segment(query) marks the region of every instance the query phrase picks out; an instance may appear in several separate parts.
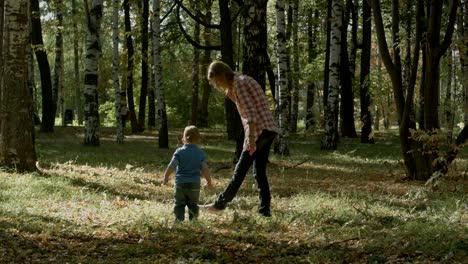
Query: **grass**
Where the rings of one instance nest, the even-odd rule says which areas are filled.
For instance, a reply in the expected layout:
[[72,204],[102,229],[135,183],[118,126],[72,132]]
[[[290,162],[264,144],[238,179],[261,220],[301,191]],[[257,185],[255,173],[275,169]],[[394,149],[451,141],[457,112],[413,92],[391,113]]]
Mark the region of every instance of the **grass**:
[[[257,215],[258,195],[252,177],[247,177],[236,198],[221,215],[202,212],[198,221],[173,224],[172,206],[173,187],[162,185],[162,175],[174,149],[180,143],[181,129],[170,131],[170,149],[158,149],[154,131],[136,135],[128,135],[123,145],[116,144],[111,130],[103,130],[100,148],[81,146],[82,128],[60,128],[52,135],[38,133],[37,150],[42,173],[24,174],[0,172],[0,263],[347,263],[400,263],[405,262],[428,263],[464,263],[468,257],[468,222],[466,188],[466,171],[468,167],[468,154],[466,149],[455,162],[444,185],[435,192],[420,182],[401,181],[403,172],[397,138],[391,134],[380,135],[375,145],[360,144],[358,139],[342,139],[337,152],[320,152],[318,135],[296,136],[292,139],[290,157],[270,156],[269,177],[273,198],[273,217],[265,219]],[[219,130],[202,130],[203,148],[209,157],[215,184],[214,190],[202,190],[201,203],[211,203],[230,179],[234,143],[225,141],[225,134]]]

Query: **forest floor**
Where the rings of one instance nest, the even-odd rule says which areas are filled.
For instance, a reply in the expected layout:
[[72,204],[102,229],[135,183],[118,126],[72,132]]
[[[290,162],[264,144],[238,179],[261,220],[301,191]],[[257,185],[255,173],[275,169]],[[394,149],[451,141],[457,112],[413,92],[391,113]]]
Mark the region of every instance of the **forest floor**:
[[[341,139],[337,151],[320,151],[319,135],[294,135],[291,140],[291,154],[288,158],[271,154],[268,172],[272,196],[272,218],[260,217],[256,212],[259,201],[254,179],[248,175],[237,196],[221,214],[202,211],[198,220],[175,224],[173,214],[173,177],[170,186],[162,185],[163,173],[175,148],[179,146],[182,129],[170,130],[170,149],[159,149],[155,131],[126,136],[124,144],[116,144],[112,129],[103,129],[99,148],[82,146],[83,129],[75,127],[57,128],[55,134],[37,134],[37,151],[41,173],[21,174],[0,171],[0,263],[466,263],[468,256],[468,217],[467,208],[468,150],[465,148],[437,189],[426,186],[424,182],[405,181],[398,138],[393,132],[377,133],[375,145],[360,144],[358,139]],[[231,178],[234,145],[221,130],[202,130],[202,148],[207,153],[215,187],[201,191],[201,204],[211,203]]]

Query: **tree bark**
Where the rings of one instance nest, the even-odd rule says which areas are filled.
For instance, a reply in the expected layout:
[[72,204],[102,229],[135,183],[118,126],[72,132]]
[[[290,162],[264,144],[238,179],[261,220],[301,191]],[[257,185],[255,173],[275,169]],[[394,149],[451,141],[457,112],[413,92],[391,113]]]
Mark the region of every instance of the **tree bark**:
[[145,128],[146,104],[148,92],[148,31],[149,6],[149,0],[142,0],[143,4],[142,16],[141,21],[141,37],[142,45],[141,49],[142,53],[141,70],[141,84],[139,105],[138,120],[138,131],[143,132]]
[[30,3],[31,20],[32,32],[32,43],[36,57],[40,73],[41,81],[42,109],[42,121],[40,131],[43,132],[49,133],[54,131],[54,127],[55,117],[53,111],[52,86],[50,66],[47,58],[47,54],[44,45],[42,35],[42,28],[40,19],[40,15],[39,0],[31,0]]
[[133,74],[134,68],[134,49],[132,36],[130,16],[130,0],[124,0],[123,4],[124,6],[124,10],[125,16],[124,20],[125,28],[125,41],[127,52],[127,57],[126,80],[125,82],[126,86],[128,105],[130,116],[131,132],[134,133],[138,132],[138,124],[136,116],[136,110],[134,100]]
[[288,97],[289,93],[288,88],[287,53],[285,29],[285,5],[284,0],[276,0],[276,17],[277,39],[277,56],[278,96],[279,100],[278,107],[279,117],[278,121],[279,127],[279,133],[278,154],[285,156],[289,155],[289,102]]
[[[191,110],[191,114],[189,122],[192,125],[197,125],[198,113],[199,91],[199,77],[200,73],[199,69],[200,59],[200,53],[199,48],[193,47],[192,70],[192,95]],[[195,21],[194,30],[193,34],[195,42],[200,42],[200,24]],[[197,11],[198,5],[196,1],[192,3],[192,7]]]
[[[350,5],[346,4],[347,7],[345,11],[342,15],[343,22],[342,23],[342,27],[340,30],[342,35],[341,39],[340,66],[340,95],[341,102],[340,111],[340,127],[341,136],[346,137],[353,138],[357,137],[354,121],[354,93],[352,73],[350,70],[350,62],[348,52],[347,29],[349,22]],[[347,0],[348,2],[351,0]]]
[[370,87],[370,73],[371,51],[371,38],[372,34],[371,21],[371,10],[370,6],[367,1],[363,1],[362,12],[362,37],[361,66],[360,89],[360,117],[362,126],[361,131],[361,143],[374,143],[373,137],[371,136],[372,132],[372,123],[369,87]]
[[336,150],[337,148],[339,136],[338,133],[339,95],[340,85],[340,64],[342,36],[342,16],[343,4],[342,0],[334,0],[330,3],[332,6],[332,14],[330,42],[330,60],[329,64],[330,72],[330,77],[328,91],[328,97],[327,104],[325,108],[325,134],[321,143],[321,149],[330,150]]
[[82,94],[80,81],[79,58],[79,41],[77,21],[76,0],[72,0],[72,5],[73,27],[72,25],[73,31],[73,52],[74,72],[74,76],[75,98],[75,109],[79,125],[83,125],[82,100]]
[[87,20],[86,55],[86,63],[84,87],[85,107],[84,106],[85,118],[85,127],[84,144],[90,146],[100,146],[100,134],[98,92],[97,88],[98,82],[98,71],[100,43],[100,32],[103,7],[103,0],[93,0],[91,9],[88,8],[87,0],[84,0],[85,4]]
[[160,0],[153,0],[153,34],[154,70],[155,70],[154,75],[156,85],[155,90],[158,108],[158,121],[159,126],[158,135],[158,140],[159,148],[168,148],[169,146],[167,116],[165,99],[163,86],[161,54],[160,53],[161,50],[160,45]]
[[28,13],[28,1],[24,0],[6,0],[4,3],[4,25],[2,55],[4,55],[3,68],[3,80],[0,92],[0,113],[2,121],[0,127],[0,167],[3,167],[20,172],[27,172],[36,171],[36,155],[34,146],[33,109],[33,98],[28,87],[28,76],[27,57],[25,51],[29,42]]
[[57,22],[56,33],[55,54],[55,58],[54,77],[52,85],[53,89],[53,113],[54,117],[59,116],[61,117],[61,125],[65,127],[64,112],[64,97],[63,93],[64,89],[63,80],[64,67],[63,34],[62,32],[63,28],[63,4],[62,0],[55,0],[56,16]]
[[112,34],[113,44],[113,83],[115,99],[115,107],[116,129],[116,140],[118,144],[122,144],[124,141],[124,134],[122,122],[121,109],[121,99],[119,79],[119,0],[113,0],[113,17],[112,28],[113,36]]
[[293,61],[292,65],[293,73],[292,83],[290,87],[292,88],[291,95],[291,108],[290,129],[290,133],[296,133],[297,131],[298,114],[299,108],[299,81],[300,77],[299,64],[299,43],[298,39],[299,21],[299,0],[293,0],[292,3],[293,16],[292,33],[292,44],[293,48],[292,57]]

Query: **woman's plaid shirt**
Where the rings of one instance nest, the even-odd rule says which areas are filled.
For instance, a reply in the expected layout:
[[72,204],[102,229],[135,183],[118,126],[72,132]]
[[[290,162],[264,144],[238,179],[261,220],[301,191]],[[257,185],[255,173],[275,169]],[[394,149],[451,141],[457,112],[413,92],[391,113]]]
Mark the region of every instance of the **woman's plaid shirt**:
[[233,84],[233,90],[236,92],[228,92],[227,95],[236,105],[241,118],[245,133],[245,137],[243,149],[244,151],[248,151],[247,142],[248,130],[249,128],[248,123],[254,123],[256,129],[249,135],[253,135],[256,141],[264,129],[278,133],[277,124],[269,107],[266,95],[259,84],[252,78],[246,75],[235,73]]

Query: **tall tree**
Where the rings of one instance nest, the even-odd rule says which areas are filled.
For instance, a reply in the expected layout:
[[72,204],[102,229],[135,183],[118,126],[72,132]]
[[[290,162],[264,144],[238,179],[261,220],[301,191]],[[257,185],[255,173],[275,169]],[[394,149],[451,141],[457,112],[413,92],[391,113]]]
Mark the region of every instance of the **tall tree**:
[[321,149],[332,150],[336,150],[337,148],[339,135],[338,134],[338,118],[340,79],[340,65],[342,34],[342,22],[343,4],[342,0],[334,0],[328,3],[331,4],[332,10],[331,19],[332,17],[331,25],[330,48],[330,59],[329,63],[330,73],[327,102],[325,109],[325,134],[321,144]]
[[[341,66],[340,75],[340,97],[341,101],[340,114],[340,127],[341,136],[353,138],[357,137],[354,121],[354,93],[353,80],[354,68],[351,72],[351,64],[348,52],[347,28],[349,23],[349,15],[351,10],[352,2],[351,0],[347,0],[346,8],[342,14],[342,20],[343,18],[341,33],[342,34],[341,39],[340,68]],[[355,30],[353,26],[353,34]]]
[[2,81],[0,91],[1,122],[0,129],[0,167],[14,169],[20,172],[36,170],[36,155],[34,146],[33,113],[33,98],[28,87],[27,57],[25,51],[29,45],[28,10],[28,0],[6,0],[5,2],[1,1],[1,5],[0,9],[4,10],[4,14],[1,18],[4,22],[4,32],[2,40],[4,47],[2,47],[3,66]]
[[[318,32],[317,28],[318,26],[317,19],[320,13],[317,8],[314,13],[313,8],[309,8],[307,12],[309,17],[307,18],[308,24],[307,28],[308,50],[307,62],[311,65],[317,56],[316,41]],[[312,127],[316,124],[313,108],[315,102],[316,84],[314,81],[309,81],[307,88],[306,111],[306,118],[305,123],[306,131]]]
[[38,64],[40,74],[41,82],[42,110],[42,121],[40,131],[43,132],[54,132],[54,127],[55,117],[53,111],[52,88],[51,74],[49,62],[47,58],[47,55],[42,36],[42,27],[40,17],[40,13],[39,0],[31,0],[30,3],[31,20],[32,32],[32,43]]
[[297,133],[297,127],[299,107],[299,81],[300,77],[299,64],[299,39],[298,35],[299,27],[299,0],[294,0],[291,2],[292,8],[292,70],[292,83],[290,84],[291,90],[291,96],[290,127],[290,133]]
[[79,61],[80,61],[79,54],[79,38],[77,20],[77,13],[76,0],[72,0],[72,13],[73,17],[72,20],[73,26],[72,24],[73,32],[73,53],[74,77],[75,97],[75,109],[77,116],[79,126],[82,125],[83,121],[82,104],[82,94],[80,82],[80,78]]
[[279,125],[279,133],[278,154],[283,155],[289,155],[289,102],[288,97],[289,93],[288,88],[287,63],[287,48],[285,22],[285,4],[284,0],[276,0],[276,17],[277,39],[277,44],[276,51],[277,55],[278,97],[278,110],[279,117],[278,121]]
[[[154,66],[152,62],[154,61],[154,49],[151,48],[150,52],[151,56],[151,62],[149,65],[149,70],[150,84],[148,88],[148,128],[153,130],[156,126],[156,116],[155,87],[154,70]],[[151,16],[150,23],[150,32],[153,32],[153,24],[154,24],[153,20],[154,16]]]
[[369,4],[367,1],[363,1],[362,6],[362,41],[360,86],[360,108],[361,132],[361,143],[374,143],[373,137],[371,137],[372,127],[371,109],[370,98],[370,93],[369,89],[370,85],[370,73],[371,51],[371,39],[372,35],[371,20],[371,9]]
[[464,4],[463,8],[462,17],[464,18],[463,27],[462,26],[459,28],[463,28],[463,42],[461,51],[462,55],[460,57],[462,61],[462,65],[464,94],[464,123],[468,125],[468,1],[464,0]]
[[84,0],[86,15],[87,26],[86,47],[86,62],[84,87],[85,107],[85,127],[84,144],[91,146],[100,146],[100,133],[99,114],[98,91],[97,87],[98,83],[98,73],[100,44],[100,36],[101,22],[103,11],[103,0],[93,0],[91,8],[89,10],[88,1]]
[[113,83],[115,99],[115,112],[117,133],[116,134],[116,139],[117,143],[122,144],[124,141],[124,135],[122,123],[121,108],[120,110],[121,104],[121,98],[122,100],[119,81],[119,6],[120,0],[113,0],[113,14],[112,29],[113,33],[112,37],[113,41]]
[[143,4],[142,16],[141,21],[141,46],[142,56],[141,67],[142,65],[141,72],[141,84],[139,105],[138,122],[138,131],[144,131],[145,125],[146,107],[146,103],[148,92],[148,45],[149,41],[148,30],[149,8],[149,0],[141,0]]
[[[192,95],[191,110],[190,125],[197,125],[198,116],[199,88],[199,77],[200,73],[199,69],[200,59],[200,52],[197,47],[193,47],[192,71]],[[195,41],[199,43],[200,41],[200,23],[195,21],[193,36]],[[192,8],[196,10],[199,8],[199,3],[195,0],[192,4]]]
[[57,23],[55,38],[55,57],[54,76],[52,85],[53,108],[54,118],[58,115],[61,117],[63,127],[65,125],[64,121],[64,97],[63,92],[64,84],[64,64],[63,35],[63,0],[55,0],[55,8]]
[[129,117],[131,125],[131,129],[132,133],[138,132],[138,125],[136,117],[134,98],[133,74],[134,72],[134,49],[132,35],[131,27],[130,10],[130,0],[124,0],[123,4],[124,8],[124,15],[125,37],[125,43],[127,55],[127,65],[125,74],[126,78],[125,82],[126,86],[128,105],[129,113]]
[[159,148],[168,148],[169,146],[167,118],[166,106],[163,86],[161,57],[160,50],[161,50],[160,45],[160,30],[160,0],[153,0],[153,30],[152,34],[153,38],[153,49],[154,57],[153,57],[155,85],[156,85],[155,90],[158,107],[158,117],[159,131],[158,138]]
[[[202,80],[202,92],[201,101],[199,106],[198,121],[197,123],[199,127],[208,127],[208,117],[209,113],[208,108],[208,104],[211,92],[211,86],[208,81],[208,79],[204,77]],[[213,0],[207,0],[204,5],[205,13],[204,20],[205,24],[212,24],[212,16],[211,9],[213,4]],[[202,61],[202,65],[201,70],[203,76],[207,72],[211,59],[211,50],[204,50]],[[211,46],[210,36],[211,34],[211,29],[207,27],[204,27],[204,31],[202,35],[203,37],[205,46]]]

